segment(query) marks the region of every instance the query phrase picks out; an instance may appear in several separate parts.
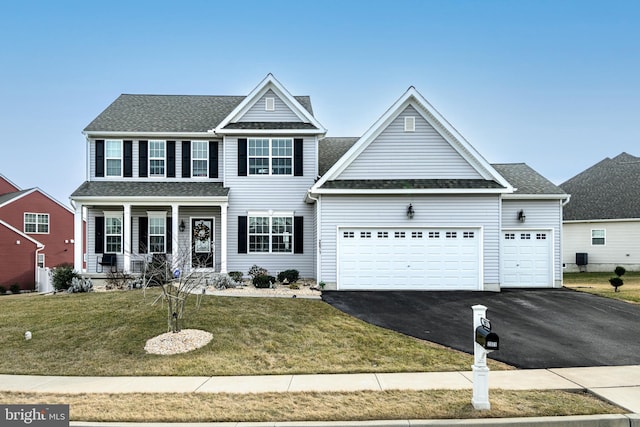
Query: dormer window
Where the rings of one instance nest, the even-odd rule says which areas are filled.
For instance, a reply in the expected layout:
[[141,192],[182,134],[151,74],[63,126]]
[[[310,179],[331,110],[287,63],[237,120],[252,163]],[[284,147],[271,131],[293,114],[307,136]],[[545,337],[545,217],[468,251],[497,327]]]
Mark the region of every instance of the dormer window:
[[265,100],[265,111],[275,111],[275,98],[273,97],[266,97]]
[[404,118],[404,131],[407,132],[414,132],[415,130],[415,117],[411,116],[409,116]]

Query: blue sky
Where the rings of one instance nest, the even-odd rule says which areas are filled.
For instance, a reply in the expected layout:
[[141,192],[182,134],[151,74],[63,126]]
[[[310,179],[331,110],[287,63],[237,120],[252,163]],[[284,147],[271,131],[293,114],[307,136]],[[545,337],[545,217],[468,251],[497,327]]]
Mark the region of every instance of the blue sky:
[[22,188],[38,187],[62,202],[86,179],[85,141],[80,131],[121,93],[246,95],[270,72],[295,95],[311,95],[316,117],[329,131],[328,136],[360,136],[412,84],[490,163],[525,162],[558,185],[601,159],[625,152],[640,156],[640,25],[640,1],[537,0],[509,1],[450,0],[434,1],[161,1],[58,1],[4,2],[0,7],[0,172]]

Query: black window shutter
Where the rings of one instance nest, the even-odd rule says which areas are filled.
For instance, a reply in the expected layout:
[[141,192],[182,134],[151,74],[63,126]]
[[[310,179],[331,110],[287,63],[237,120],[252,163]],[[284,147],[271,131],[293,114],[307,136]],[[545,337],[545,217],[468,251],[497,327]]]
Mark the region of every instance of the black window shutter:
[[209,141],[209,178],[218,178],[218,141]]
[[167,178],[173,178],[176,176],[175,169],[175,141],[167,141]]
[[166,221],[166,248],[165,252],[168,254],[172,254],[172,218],[167,216]]
[[191,178],[191,145],[190,141],[182,141],[182,178]]
[[95,155],[95,173],[96,177],[104,177],[104,146],[105,140],[96,140],[95,143],[96,154]]
[[304,236],[304,228],[303,224],[304,224],[302,216],[294,216],[294,231],[293,229],[294,236],[294,254],[303,254]]
[[148,217],[139,217],[139,242],[138,249],[139,253],[144,254],[142,253],[147,253],[148,227]]
[[238,216],[238,253],[245,254],[247,253],[247,216]]
[[142,139],[139,143],[139,177],[147,177],[148,175],[147,169],[148,159],[148,141]]
[[294,176],[303,176],[303,138],[294,138]]
[[98,215],[95,219],[95,233],[94,252],[97,254],[102,254],[104,251],[104,217]]
[[247,138],[239,138],[238,141],[238,176],[247,176]]
[[124,160],[124,164],[123,177],[132,177],[132,145],[132,141],[128,140],[123,141]]

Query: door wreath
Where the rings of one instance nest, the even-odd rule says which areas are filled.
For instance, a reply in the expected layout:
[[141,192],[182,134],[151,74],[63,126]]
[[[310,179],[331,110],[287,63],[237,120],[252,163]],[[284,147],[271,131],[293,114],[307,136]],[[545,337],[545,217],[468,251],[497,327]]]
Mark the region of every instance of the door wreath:
[[202,222],[194,226],[194,238],[204,242],[204,241],[208,241],[210,237],[210,228],[203,222]]

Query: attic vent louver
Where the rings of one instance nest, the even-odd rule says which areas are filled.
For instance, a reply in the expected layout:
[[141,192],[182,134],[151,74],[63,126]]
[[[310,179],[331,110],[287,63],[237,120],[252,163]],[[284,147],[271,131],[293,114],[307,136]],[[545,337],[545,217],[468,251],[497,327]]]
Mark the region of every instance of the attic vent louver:
[[275,109],[275,98],[271,97],[267,97],[266,99],[265,97],[265,110],[268,111],[274,111]]
[[411,116],[404,118],[404,131],[407,132],[414,132],[415,130],[415,117]]

